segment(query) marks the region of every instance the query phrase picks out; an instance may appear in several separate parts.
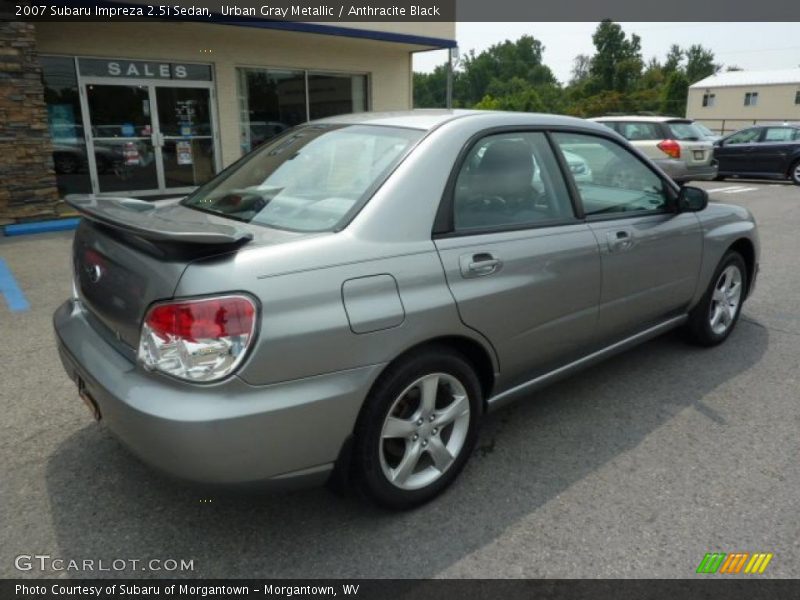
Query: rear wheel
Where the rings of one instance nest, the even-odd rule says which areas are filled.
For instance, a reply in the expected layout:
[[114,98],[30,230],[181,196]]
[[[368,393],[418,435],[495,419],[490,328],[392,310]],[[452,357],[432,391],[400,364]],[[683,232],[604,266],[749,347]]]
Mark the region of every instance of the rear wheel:
[[705,346],[717,345],[725,340],[734,328],[739,318],[747,287],[748,275],[744,260],[738,252],[730,251],[723,258],[716,271],[708,289],[699,303],[690,313],[686,329],[690,341]]
[[800,185],[800,160],[796,161],[790,169],[790,178],[795,185]]
[[432,499],[452,483],[468,459],[476,441],[482,406],[481,388],[472,366],[464,357],[445,347],[431,347],[392,366],[379,378],[368,398],[357,425],[354,453],[355,478],[360,487],[371,499],[384,506],[397,509],[410,508]]

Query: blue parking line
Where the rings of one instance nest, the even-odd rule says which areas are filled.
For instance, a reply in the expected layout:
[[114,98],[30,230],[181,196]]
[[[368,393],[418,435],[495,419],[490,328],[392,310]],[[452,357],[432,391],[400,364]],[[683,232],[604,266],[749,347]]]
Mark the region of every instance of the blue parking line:
[[30,309],[30,305],[8,266],[3,259],[0,259],[0,292],[4,297],[9,309],[14,312],[26,311]]

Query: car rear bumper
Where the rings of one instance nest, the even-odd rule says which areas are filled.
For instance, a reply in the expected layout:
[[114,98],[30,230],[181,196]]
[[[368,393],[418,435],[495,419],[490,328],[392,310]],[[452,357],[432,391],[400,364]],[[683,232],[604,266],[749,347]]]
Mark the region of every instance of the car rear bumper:
[[84,391],[97,406],[102,420],[119,439],[144,461],[176,477],[206,484],[271,484],[282,488],[318,484],[327,479],[345,441],[351,433],[366,393],[383,366],[375,365],[264,386],[252,386],[236,377],[211,385],[189,384],[146,371],[113,349],[89,323],[80,304],[70,300],[57,309],[53,318],[61,361],[71,379],[82,382]]
[[676,182],[686,182],[694,180],[712,180],[718,176],[718,164],[716,160],[712,160],[711,164],[699,166],[688,166],[685,161],[674,159],[658,159],[654,161],[660,168]]

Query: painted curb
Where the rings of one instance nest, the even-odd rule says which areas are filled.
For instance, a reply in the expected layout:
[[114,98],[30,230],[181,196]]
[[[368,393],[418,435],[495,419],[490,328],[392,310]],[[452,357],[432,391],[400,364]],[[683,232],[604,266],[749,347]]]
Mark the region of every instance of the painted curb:
[[76,228],[81,218],[69,218],[67,219],[61,219],[15,224],[4,226],[2,230],[4,235],[9,237],[15,236],[51,232],[72,230]]

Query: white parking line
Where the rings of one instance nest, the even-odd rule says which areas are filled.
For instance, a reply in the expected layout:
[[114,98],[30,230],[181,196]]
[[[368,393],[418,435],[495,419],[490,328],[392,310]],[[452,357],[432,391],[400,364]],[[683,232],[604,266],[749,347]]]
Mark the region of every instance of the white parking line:
[[718,188],[714,188],[708,189],[709,193],[726,193],[724,194],[739,193],[753,191],[760,189],[756,187],[730,186],[727,187]]
[[742,186],[725,186],[727,187],[711,188],[707,191],[711,192],[724,192],[724,191],[737,189]]
[[757,190],[759,188],[755,187],[744,187],[746,188],[742,188],[731,190],[725,192],[723,192],[728,194],[745,192]]

